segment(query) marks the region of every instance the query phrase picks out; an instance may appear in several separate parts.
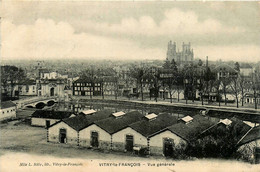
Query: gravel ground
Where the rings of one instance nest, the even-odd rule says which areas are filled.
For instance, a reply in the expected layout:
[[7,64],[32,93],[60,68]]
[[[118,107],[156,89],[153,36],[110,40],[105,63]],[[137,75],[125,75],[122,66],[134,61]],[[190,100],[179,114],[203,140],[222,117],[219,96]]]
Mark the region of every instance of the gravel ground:
[[[62,157],[75,158],[73,157],[88,159],[132,159],[130,158],[139,159],[147,159],[146,157],[137,157],[137,155],[130,154],[126,153],[102,151],[98,150],[93,150],[85,148],[68,145],[63,145],[55,143],[46,143],[46,129],[39,127],[33,127],[28,124],[24,122],[10,122],[6,125],[2,125],[0,135],[1,133],[0,148],[2,155],[8,152],[24,152],[32,154],[41,155],[51,155],[57,157]],[[163,157],[159,157],[155,156],[148,159],[165,159]]]

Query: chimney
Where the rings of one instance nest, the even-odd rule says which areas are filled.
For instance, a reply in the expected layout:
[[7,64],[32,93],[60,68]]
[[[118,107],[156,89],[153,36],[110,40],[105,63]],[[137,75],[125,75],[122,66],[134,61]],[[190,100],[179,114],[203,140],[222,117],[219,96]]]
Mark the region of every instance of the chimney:
[[206,56],[206,67],[208,67],[208,56]]

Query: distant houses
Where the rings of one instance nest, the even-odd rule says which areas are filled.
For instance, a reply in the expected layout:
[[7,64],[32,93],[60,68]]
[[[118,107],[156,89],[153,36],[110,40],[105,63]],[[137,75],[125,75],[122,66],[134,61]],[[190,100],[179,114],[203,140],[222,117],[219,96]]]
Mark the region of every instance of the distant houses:
[[2,121],[8,119],[16,118],[16,104],[11,101],[3,101],[5,102],[1,102],[0,105],[0,121]]

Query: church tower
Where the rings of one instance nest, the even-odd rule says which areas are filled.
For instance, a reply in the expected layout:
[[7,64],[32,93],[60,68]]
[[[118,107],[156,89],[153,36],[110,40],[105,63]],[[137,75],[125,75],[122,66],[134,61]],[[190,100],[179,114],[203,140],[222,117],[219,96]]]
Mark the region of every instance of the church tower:
[[176,43],[174,42],[173,44],[172,41],[169,41],[168,44],[167,54],[167,58],[166,59],[170,61],[172,61],[172,59],[175,59],[176,55]]

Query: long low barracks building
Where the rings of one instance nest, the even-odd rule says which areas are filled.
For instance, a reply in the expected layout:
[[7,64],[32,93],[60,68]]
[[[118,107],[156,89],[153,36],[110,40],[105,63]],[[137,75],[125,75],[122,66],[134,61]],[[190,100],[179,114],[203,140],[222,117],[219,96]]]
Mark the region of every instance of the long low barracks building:
[[47,129],[47,142],[54,142],[64,144],[68,144],[85,147],[99,148],[104,150],[123,151],[128,151],[130,152],[143,149],[148,150],[148,153],[152,155],[158,155],[171,156],[175,148],[181,145],[187,146],[191,140],[198,138],[200,134],[217,125],[217,126],[221,124],[220,122],[214,122],[210,120],[205,116],[200,114],[193,116],[186,116],[179,119],[174,115],[166,113],[158,114],[151,113],[146,115],[143,115],[137,111],[133,111],[126,113],[121,111],[119,112],[114,112],[111,110],[102,110],[97,112],[94,110],[87,110],[80,113],[76,116],[70,116],[69,118],[63,119],[51,125]]

